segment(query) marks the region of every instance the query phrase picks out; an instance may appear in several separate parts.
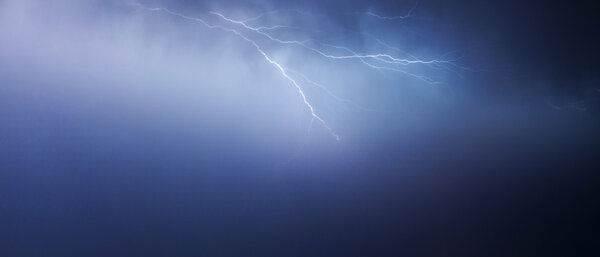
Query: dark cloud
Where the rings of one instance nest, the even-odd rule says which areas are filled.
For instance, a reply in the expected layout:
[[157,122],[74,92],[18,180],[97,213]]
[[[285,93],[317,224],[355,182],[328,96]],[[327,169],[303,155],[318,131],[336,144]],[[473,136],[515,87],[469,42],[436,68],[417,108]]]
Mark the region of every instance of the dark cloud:
[[248,43],[231,33],[208,29],[180,18],[137,9],[126,1],[0,1],[0,205],[0,256],[407,256],[567,255],[594,256],[595,242],[600,136],[597,22],[592,9],[583,2],[481,1],[421,1],[410,19],[381,21],[363,14],[368,11],[401,16],[415,4],[410,1],[141,1],[145,6],[164,7],[214,23],[230,26],[207,11],[216,10],[241,19],[271,10],[287,10],[268,20],[312,28],[303,35],[369,52],[382,48],[373,39],[382,39],[418,56],[437,56],[448,52],[462,57],[458,63],[473,70],[447,73],[420,67],[406,69],[446,82],[435,86],[402,74],[373,72],[357,62],[332,62],[293,47],[284,48],[248,33],[282,64],[304,72],[339,95],[378,111],[364,111],[335,101],[314,87],[304,89],[319,113],[343,139],[337,143],[323,126],[315,121],[309,134],[310,115],[294,87]]

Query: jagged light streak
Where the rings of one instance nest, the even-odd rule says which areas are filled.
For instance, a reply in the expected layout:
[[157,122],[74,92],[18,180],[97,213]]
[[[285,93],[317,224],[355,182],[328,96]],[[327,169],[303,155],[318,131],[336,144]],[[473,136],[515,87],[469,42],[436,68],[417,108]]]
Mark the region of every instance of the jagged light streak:
[[[442,59],[443,55],[437,58],[425,59],[418,58],[396,47],[390,45],[374,37],[375,41],[389,50],[393,50],[407,55],[410,59],[397,57],[388,53],[360,53],[348,47],[321,42],[311,38],[304,40],[284,40],[266,32],[279,29],[305,29],[281,24],[266,26],[249,26],[248,22],[260,19],[271,13],[281,12],[276,10],[243,20],[237,20],[229,18],[222,14],[214,11],[210,13],[229,23],[240,26],[250,32],[266,38],[272,42],[299,46],[325,58],[333,60],[357,60],[368,67],[381,72],[387,71],[401,73],[413,77],[431,85],[445,84],[430,77],[409,72],[396,66],[423,65],[438,70],[452,72],[460,76],[460,74],[456,69],[471,70],[454,63],[461,58],[449,59]],[[305,82],[319,88],[329,95],[337,100],[354,106],[359,109],[367,111],[374,111],[371,109],[363,107],[350,100],[339,97],[323,85],[312,80],[302,73],[286,68],[269,56],[258,43],[239,31],[235,29],[218,25],[213,25],[200,18],[192,17],[164,8],[150,8],[137,4],[135,5],[150,11],[159,11],[185,19],[198,22],[211,29],[218,29],[232,33],[253,45],[266,61],[273,65],[280,71],[281,75],[295,87],[312,116],[309,129],[312,128],[312,123],[317,119],[338,141],[340,137],[332,129],[316,112],[299,83],[290,73],[300,77]],[[409,17],[420,2],[416,1],[415,5],[411,8],[406,16],[385,17],[376,16],[383,19],[396,19]],[[328,53],[323,47],[344,51],[348,54],[336,54]],[[319,49],[314,45],[321,45]]]
[[[436,81],[426,76],[414,74],[401,69],[394,68],[383,66],[376,65],[368,62],[363,58],[358,58],[362,63],[371,68],[375,69],[379,71],[389,71],[402,73],[408,76],[414,77],[432,85],[443,84],[443,82]],[[351,54],[358,56],[359,54],[350,49],[346,47],[339,46],[328,44],[323,44],[323,45],[338,49],[347,51]],[[381,61],[385,63],[389,63],[388,60],[381,59],[380,57],[376,57],[375,60]]]
[[[270,14],[282,12],[279,10],[266,12],[252,18],[241,20],[235,20],[227,17],[219,12],[210,12],[229,22],[237,24],[266,37],[275,42],[283,44],[295,44],[314,52],[324,57],[332,59],[358,59],[364,64],[369,67],[380,71],[384,70],[402,73],[409,76],[414,77],[430,84],[445,84],[442,82],[436,81],[426,76],[419,75],[395,68],[387,68],[365,62],[365,59],[373,59],[386,64],[407,66],[413,64],[420,64],[437,70],[441,70],[453,73],[461,78],[462,76],[456,69],[476,72],[474,70],[455,63],[463,57],[451,59],[440,59],[446,54],[434,59],[426,60],[415,57],[396,47],[391,46],[370,35],[369,36],[382,45],[390,49],[401,52],[408,55],[411,59],[398,58],[386,53],[368,54],[359,54],[355,51],[343,46],[338,46],[321,42],[314,39],[309,39],[301,41],[293,40],[284,40],[273,36],[263,31],[281,28],[304,30],[306,29],[284,25],[279,25],[255,27],[248,25],[247,22],[260,19]],[[352,55],[331,55],[306,44],[311,42],[330,47],[345,50]],[[418,5],[420,1],[416,1],[414,6],[409,11],[407,17],[411,15],[413,11]],[[295,10],[289,10],[300,14],[313,16],[316,15]],[[310,32],[318,32],[314,30]]]
[[[459,57],[454,59],[445,61],[446,62],[433,63],[427,66],[435,69],[450,72],[462,78],[462,74],[456,70],[448,66],[451,66],[458,69],[467,70],[471,71],[471,69],[458,65],[454,63],[463,57]],[[403,53],[412,58],[416,59],[418,58],[409,53],[399,48],[386,43],[379,39],[373,36],[373,40],[379,44],[391,50]],[[439,58],[443,57],[452,53],[453,52],[449,52],[440,56]]]
[[305,105],[310,111],[312,117],[311,120],[311,126],[312,128],[312,123],[315,119],[319,121],[338,142],[341,138],[327,123],[327,122],[316,113],[314,108],[307,98],[307,97],[302,88],[294,78],[290,76],[286,70],[282,65],[271,58],[257,43],[236,30],[216,25],[212,25],[201,19],[184,15],[185,14],[177,13],[165,8],[152,8],[137,4],[137,6],[150,11],[162,12],[182,18],[200,23],[206,27],[212,29],[218,29],[232,33],[249,43],[264,57],[266,61],[273,65],[281,72],[282,76],[290,82],[297,90]]
[[361,62],[369,67],[379,70],[385,70],[403,73],[403,74],[417,78],[429,84],[443,84],[442,82],[436,81],[426,76],[414,74],[401,69],[379,66],[368,63],[363,60],[368,59],[372,59],[381,61],[388,64],[408,65],[415,64],[429,65],[430,64],[449,64],[453,62],[453,60],[439,60],[435,59],[431,60],[409,59],[398,58],[391,55],[383,53],[371,54],[358,54],[346,47],[330,45],[329,46],[340,49],[344,49],[350,52],[350,55],[335,55],[326,53],[313,47],[308,46],[307,43],[312,41],[319,44],[328,45],[328,44],[321,43],[313,39],[309,39],[301,41],[293,40],[283,40],[275,37],[265,32],[258,27],[252,27],[243,21],[231,19],[220,13],[214,11],[209,13],[216,15],[226,21],[240,25],[245,28],[266,37],[271,41],[283,44],[295,44],[329,59],[359,59]]
[[383,16],[376,14],[372,12],[366,12],[367,15],[374,17],[381,20],[394,20],[405,19],[411,17],[412,13],[419,3],[419,0],[418,0],[414,3],[416,4],[410,9],[406,15],[394,16]]
[[352,105],[357,108],[366,111],[376,111],[376,110],[365,107],[362,106],[351,100],[340,97],[335,94],[326,87],[325,86],[314,81],[309,78],[305,75],[301,73],[294,70],[288,69],[286,69],[290,72],[296,74],[302,78],[302,79],[310,84],[315,86],[319,88],[325,92],[333,98],[340,102],[343,102]]

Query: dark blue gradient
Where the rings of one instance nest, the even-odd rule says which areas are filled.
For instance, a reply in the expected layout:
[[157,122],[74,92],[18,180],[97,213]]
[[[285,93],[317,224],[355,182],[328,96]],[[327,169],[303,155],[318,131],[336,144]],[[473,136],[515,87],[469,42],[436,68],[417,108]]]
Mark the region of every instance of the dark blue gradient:
[[[342,140],[337,141],[324,125],[314,120],[294,86],[250,44],[236,35],[172,15],[140,8],[134,1],[0,0],[0,256],[597,256],[600,153],[600,79],[598,23],[592,7],[583,2],[490,1],[453,1],[421,0],[408,19],[382,20],[364,14],[369,11],[384,16],[404,15],[416,4],[412,1],[191,1],[139,1],[144,7],[163,8],[243,32],[285,67],[296,70],[325,85],[330,92],[355,104],[338,101],[319,88],[301,84],[312,106]],[[284,23],[302,29],[277,31],[273,34],[289,40],[307,38],[351,48],[358,52],[393,51],[376,43],[377,38],[420,58],[443,57],[456,59],[457,68],[446,70],[423,65],[402,67],[408,72],[430,77],[444,83],[432,84],[407,74],[372,69],[355,60],[330,60],[300,47],[277,44],[209,13],[214,10],[239,20],[279,9],[254,26]]]

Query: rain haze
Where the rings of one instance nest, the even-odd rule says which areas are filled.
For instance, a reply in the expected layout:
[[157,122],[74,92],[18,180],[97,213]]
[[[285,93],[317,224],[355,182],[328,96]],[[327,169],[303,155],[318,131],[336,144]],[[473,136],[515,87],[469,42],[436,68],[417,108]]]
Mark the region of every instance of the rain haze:
[[595,15],[586,3],[519,1],[335,1],[250,0],[246,1],[0,0],[0,256],[597,256],[599,175],[600,165],[600,54]]

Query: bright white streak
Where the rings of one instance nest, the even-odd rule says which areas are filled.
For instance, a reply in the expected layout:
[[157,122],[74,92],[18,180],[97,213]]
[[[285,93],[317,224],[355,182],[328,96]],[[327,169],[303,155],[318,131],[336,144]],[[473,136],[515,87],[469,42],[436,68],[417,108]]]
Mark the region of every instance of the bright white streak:
[[346,103],[354,106],[359,109],[366,111],[375,111],[377,110],[367,108],[360,105],[348,99],[342,98],[338,96],[329,90],[327,87],[312,80],[305,75],[301,73],[294,70],[288,69],[286,70],[288,71],[297,74],[304,80],[310,84],[320,88],[329,95],[335,99],[341,102],[345,102]]
[[369,67],[379,70],[385,70],[403,73],[403,74],[417,78],[429,84],[443,84],[442,82],[436,81],[428,77],[411,73],[397,68],[384,67],[371,64],[364,61],[366,59],[372,59],[391,64],[407,65],[414,64],[451,64],[453,61],[443,60],[421,60],[417,59],[413,60],[405,59],[394,57],[388,54],[357,54],[353,51],[345,47],[329,45],[336,48],[348,50],[353,55],[331,55],[312,47],[306,45],[307,42],[314,41],[323,45],[327,45],[312,39],[302,41],[292,40],[282,40],[274,37],[264,32],[258,27],[254,27],[247,25],[244,21],[234,20],[229,18],[220,13],[214,12],[210,12],[210,13],[218,16],[224,20],[232,23],[240,25],[247,29],[255,32],[266,37],[272,41],[284,44],[295,44],[314,52],[324,57],[331,59],[359,59],[361,62]]
[[329,132],[337,141],[341,140],[341,137],[333,131],[331,127],[316,113],[314,107],[311,105],[302,89],[295,79],[291,77],[281,65],[266,54],[266,52],[254,41],[248,38],[239,32],[233,29],[227,28],[221,26],[208,24],[207,22],[199,18],[191,17],[180,13],[174,12],[168,9],[164,8],[152,8],[146,7],[140,4],[135,5],[150,11],[160,11],[185,19],[198,22],[202,24],[206,27],[212,29],[219,29],[228,32],[230,32],[241,38],[254,46],[257,51],[264,57],[266,61],[275,66],[288,81],[290,81],[297,90],[301,97],[304,103],[310,111],[312,117],[311,122],[315,119],[319,121]]

